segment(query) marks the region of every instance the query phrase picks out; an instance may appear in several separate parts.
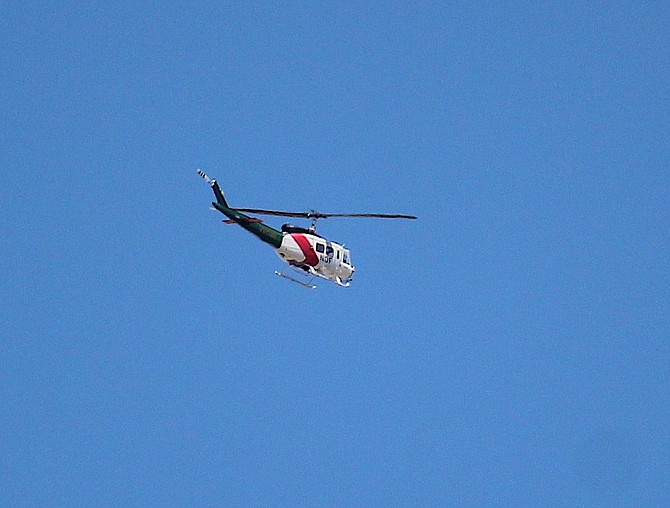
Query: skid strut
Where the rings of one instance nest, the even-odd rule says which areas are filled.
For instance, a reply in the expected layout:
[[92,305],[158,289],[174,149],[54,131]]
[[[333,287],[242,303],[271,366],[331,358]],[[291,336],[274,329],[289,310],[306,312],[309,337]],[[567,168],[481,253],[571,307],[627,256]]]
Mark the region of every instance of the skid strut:
[[315,285],[303,282],[283,273],[278,271],[273,272],[279,276],[295,283],[303,287],[310,289],[316,289],[317,286]]

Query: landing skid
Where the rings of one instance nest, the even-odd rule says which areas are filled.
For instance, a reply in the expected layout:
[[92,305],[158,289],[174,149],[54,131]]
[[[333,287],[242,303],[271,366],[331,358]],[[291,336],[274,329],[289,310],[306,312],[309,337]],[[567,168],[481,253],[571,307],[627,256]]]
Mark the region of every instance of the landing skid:
[[295,283],[299,285],[308,289],[316,289],[317,286],[312,284],[303,282],[283,273],[279,272],[280,271],[275,271],[274,273],[279,276]]

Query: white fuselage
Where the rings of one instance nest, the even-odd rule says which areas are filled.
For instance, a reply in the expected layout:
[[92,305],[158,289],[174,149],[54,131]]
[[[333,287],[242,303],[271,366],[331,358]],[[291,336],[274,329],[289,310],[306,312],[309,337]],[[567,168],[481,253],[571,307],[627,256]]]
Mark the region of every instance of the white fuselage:
[[326,278],[342,284],[351,279],[355,269],[351,263],[349,250],[338,244],[327,240],[318,236],[306,233],[285,233],[280,247],[275,250],[280,257],[291,265],[300,267],[309,272]]

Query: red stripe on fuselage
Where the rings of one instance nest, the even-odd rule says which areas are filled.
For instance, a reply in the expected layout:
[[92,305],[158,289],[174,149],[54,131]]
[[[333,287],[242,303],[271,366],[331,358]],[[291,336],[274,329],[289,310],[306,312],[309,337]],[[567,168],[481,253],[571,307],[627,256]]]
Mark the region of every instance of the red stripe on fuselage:
[[316,253],[313,249],[308,239],[304,235],[296,233],[291,234],[291,236],[296,242],[300,248],[305,257],[304,261],[306,264],[314,267],[318,265],[319,261]]

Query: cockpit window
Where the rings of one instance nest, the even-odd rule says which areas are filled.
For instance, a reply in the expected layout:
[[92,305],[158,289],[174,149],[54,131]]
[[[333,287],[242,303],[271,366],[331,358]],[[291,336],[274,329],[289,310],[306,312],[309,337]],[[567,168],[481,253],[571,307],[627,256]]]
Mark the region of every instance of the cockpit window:
[[350,264],[349,261],[349,254],[348,252],[344,252],[343,255],[343,262],[346,264]]

